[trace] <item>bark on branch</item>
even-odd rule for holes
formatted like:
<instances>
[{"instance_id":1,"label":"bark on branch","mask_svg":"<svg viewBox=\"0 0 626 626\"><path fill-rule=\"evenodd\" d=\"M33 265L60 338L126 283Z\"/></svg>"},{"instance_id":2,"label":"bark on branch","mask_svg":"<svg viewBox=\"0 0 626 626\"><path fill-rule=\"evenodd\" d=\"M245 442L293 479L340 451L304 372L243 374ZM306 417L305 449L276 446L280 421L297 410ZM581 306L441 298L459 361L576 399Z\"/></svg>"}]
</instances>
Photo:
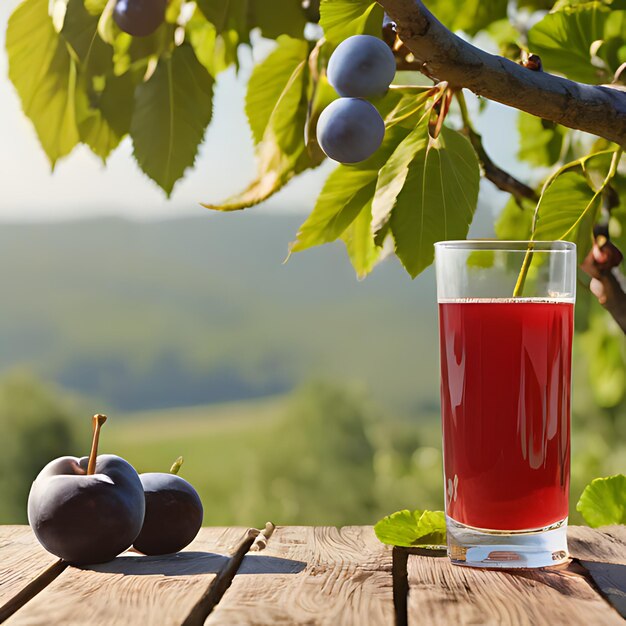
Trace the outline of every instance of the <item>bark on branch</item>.
<instances>
[{"instance_id":1,"label":"bark on branch","mask_svg":"<svg viewBox=\"0 0 626 626\"><path fill-rule=\"evenodd\" d=\"M447 81L454 87L467 88L477 94L567 127L584 131L626 146L626 93L617 88L582 84L541 71L534 71L502 57L488 53L463 40L440 23L430 12L421 0L377 0L387 13L396 23L399 36L415 57L418 67L428 76Z\"/></svg>"}]
</instances>

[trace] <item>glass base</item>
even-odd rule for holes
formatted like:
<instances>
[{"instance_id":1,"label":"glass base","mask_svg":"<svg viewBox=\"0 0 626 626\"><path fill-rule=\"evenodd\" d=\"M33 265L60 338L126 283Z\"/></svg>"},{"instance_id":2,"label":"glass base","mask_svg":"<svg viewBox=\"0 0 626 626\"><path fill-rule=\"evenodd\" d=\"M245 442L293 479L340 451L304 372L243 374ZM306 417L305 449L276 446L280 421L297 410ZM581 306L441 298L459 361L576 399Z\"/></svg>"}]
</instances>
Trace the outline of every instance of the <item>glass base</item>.
<instances>
[{"instance_id":1,"label":"glass base","mask_svg":"<svg viewBox=\"0 0 626 626\"><path fill-rule=\"evenodd\" d=\"M556 565L568 561L567 536L567 518L546 528L523 531L494 531L474 528L457 522L447 515L448 554L453 564L470 567L489 568L538 568Z\"/></svg>"}]
</instances>

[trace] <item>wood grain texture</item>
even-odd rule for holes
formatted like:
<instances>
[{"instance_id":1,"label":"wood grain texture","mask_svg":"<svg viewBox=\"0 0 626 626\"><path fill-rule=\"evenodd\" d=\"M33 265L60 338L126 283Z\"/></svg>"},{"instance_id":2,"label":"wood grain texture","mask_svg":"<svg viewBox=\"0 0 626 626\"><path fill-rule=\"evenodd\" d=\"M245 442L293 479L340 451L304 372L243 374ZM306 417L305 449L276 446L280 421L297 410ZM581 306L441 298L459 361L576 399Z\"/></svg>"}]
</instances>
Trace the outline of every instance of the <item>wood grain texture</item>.
<instances>
[{"instance_id":1,"label":"wood grain texture","mask_svg":"<svg viewBox=\"0 0 626 626\"><path fill-rule=\"evenodd\" d=\"M43 549L28 526L0 526L0 606L4 605L9 599L13 597L41 573L58 560Z\"/></svg>"},{"instance_id":2,"label":"wood grain texture","mask_svg":"<svg viewBox=\"0 0 626 626\"><path fill-rule=\"evenodd\" d=\"M163 557L147 557L128 553L107 564L77 568L69 567L53 582L7 621L6 625L62 624L66 625L115 626L122 624L171 626L181 624L219 572L228 562L228 554L235 550L247 530L240 528L205 528L184 552Z\"/></svg>"},{"instance_id":3,"label":"wood grain texture","mask_svg":"<svg viewBox=\"0 0 626 626\"><path fill-rule=\"evenodd\" d=\"M576 563L543 570L498 571L473 569L451 565L447 558L438 558L410 555L407 564L409 584L408 612L409 624L449 625L481 624L497 626L534 626L540 624L566 624L576 626L624 624L622 618L587 581L585 572ZM572 547L574 554L603 555L618 559L624 556L616 540L592 529L572 529Z\"/></svg>"},{"instance_id":4,"label":"wood grain texture","mask_svg":"<svg viewBox=\"0 0 626 626\"><path fill-rule=\"evenodd\" d=\"M247 556L231 586L205 622L205 626L317 625L340 626L394 626L391 566L391 549L379 543L371 527L347 527L339 529L332 527L279 527L269 541L267 548L262 553L252 553Z\"/></svg>"},{"instance_id":5,"label":"wood grain texture","mask_svg":"<svg viewBox=\"0 0 626 626\"><path fill-rule=\"evenodd\" d=\"M568 534L568 539L570 554L580 562L606 599L619 613L622 617L626 619L626 526L610 526L595 530L585 527L570 527Z\"/></svg>"},{"instance_id":6,"label":"wood grain texture","mask_svg":"<svg viewBox=\"0 0 626 626\"><path fill-rule=\"evenodd\" d=\"M616 564L626 565L626 525L619 526L608 526L597 529L581 526L569 526L568 531L568 546L571 556L582 561L592 561Z\"/></svg>"}]
</instances>

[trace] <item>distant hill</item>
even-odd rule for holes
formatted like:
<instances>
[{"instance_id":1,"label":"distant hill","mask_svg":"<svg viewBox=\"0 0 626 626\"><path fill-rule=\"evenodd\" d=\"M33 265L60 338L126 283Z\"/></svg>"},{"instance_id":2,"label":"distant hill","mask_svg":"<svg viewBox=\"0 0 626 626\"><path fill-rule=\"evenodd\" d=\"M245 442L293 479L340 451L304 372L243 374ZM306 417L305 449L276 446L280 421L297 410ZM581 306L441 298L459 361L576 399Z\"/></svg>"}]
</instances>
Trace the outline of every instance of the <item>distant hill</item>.
<instances>
[{"instance_id":1,"label":"distant hill","mask_svg":"<svg viewBox=\"0 0 626 626\"><path fill-rule=\"evenodd\" d=\"M281 264L302 218L250 214L216 215L154 223L135 223L112 218L65 223L0 226L0 288L2 307L0 318L0 372L22 366L71 390L97 399L105 410L138 410L221 402L284 392L307 378L359 381L378 399L408 409L436 407L438 390L435 288L432 270L412 282L393 259L385 262L366 281L357 282L340 244L297 254L285 265Z\"/></svg>"}]
</instances>

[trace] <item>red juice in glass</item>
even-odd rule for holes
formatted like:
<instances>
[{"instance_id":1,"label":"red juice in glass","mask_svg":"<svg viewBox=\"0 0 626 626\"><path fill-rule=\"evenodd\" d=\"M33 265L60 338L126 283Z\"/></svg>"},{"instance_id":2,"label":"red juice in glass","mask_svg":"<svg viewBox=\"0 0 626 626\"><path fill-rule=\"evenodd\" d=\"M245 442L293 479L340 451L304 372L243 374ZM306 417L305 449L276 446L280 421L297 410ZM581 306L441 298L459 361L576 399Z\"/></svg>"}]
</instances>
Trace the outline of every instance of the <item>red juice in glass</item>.
<instances>
[{"instance_id":1,"label":"red juice in glass","mask_svg":"<svg viewBox=\"0 0 626 626\"><path fill-rule=\"evenodd\" d=\"M502 568L536 568L567 561L567 521L569 500L571 356L577 263L575 245L568 242L470 240L439 242L435 246L440 335L441 392L446 521L448 554L453 564L475 567Z\"/></svg>"},{"instance_id":2,"label":"red juice in glass","mask_svg":"<svg viewBox=\"0 0 626 626\"><path fill-rule=\"evenodd\" d=\"M441 390L447 515L457 522L475 528L508 531L540 529L565 519L568 514L570 447L570 383L573 304L565 302L514 300L467 300L439 304L441 355Z\"/></svg>"}]
</instances>

